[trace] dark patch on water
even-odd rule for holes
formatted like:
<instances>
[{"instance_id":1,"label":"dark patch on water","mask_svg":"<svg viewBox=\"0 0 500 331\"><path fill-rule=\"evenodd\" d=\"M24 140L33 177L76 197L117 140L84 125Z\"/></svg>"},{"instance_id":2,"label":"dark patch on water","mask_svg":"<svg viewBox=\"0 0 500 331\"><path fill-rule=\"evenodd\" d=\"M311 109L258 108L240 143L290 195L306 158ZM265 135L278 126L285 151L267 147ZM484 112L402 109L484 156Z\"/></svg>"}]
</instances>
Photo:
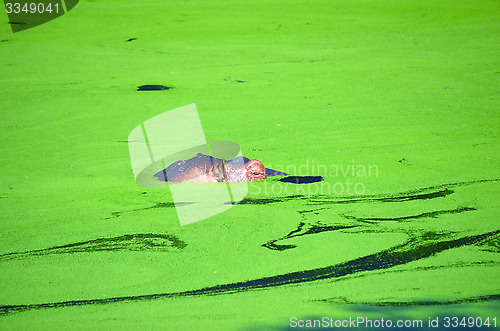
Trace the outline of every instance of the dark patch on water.
<instances>
[{"instance_id":1,"label":"dark patch on water","mask_svg":"<svg viewBox=\"0 0 500 331\"><path fill-rule=\"evenodd\" d=\"M7 42L11 40L6 39L4 40L0 40L0 42Z\"/></svg>"},{"instance_id":2,"label":"dark patch on water","mask_svg":"<svg viewBox=\"0 0 500 331\"><path fill-rule=\"evenodd\" d=\"M139 211L153 209L171 208L175 208L177 206L181 206L191 204L193 203L183 202L173 203L169 202L165 203L163 202L159 202L161 203L156 203L155 205L148 207L140 209L138 209Z\"/></svg>"},{"instance_id":3,"label":"dark patch on water","mask_svg":"<svg viewBox=\"0 0 500 331\"><path fill-rule=\"evenodd\" d=\"M133 41L138 39L136 38L130 38L125 41L128 42Z\"/></svg>"},{"instance_id":4,"label":"dark patch on water","mask_svg":"<svg viewBox=\"0 0 500 331\"><path fill-rule=\"evenodd\" d=\"M271 250L284 251L284 250L296 248L298 246L291 244L285 245L275 244L275 241L270 241L270 242L263 244L262 245L262 246Z\"/></svg>"},{"instance_id":5,"label":"dark patch on water","mask_svg":"<svg viewBox=\"0 0 500 331\"><path fill-rule=\"evenodd\" d=\"M234 80L238 83L244 83L247 81L239 80Z\"/></svg>"},{"instance_id":6,"label":"dark patch on water","mask_svg":"<svg viewBox=\"0 0 500 331\"><path fill-rule=\"evenodd\" d=\"M35 256L44 256L54 254L62 254L85 253L104 251L145 251L168 252L174 249L181 249L186 248L187 244L175 236L171 235L146 233L144 234L128 234L116 237L108 238L100 238L92 240L51 247L46 249L9 253L0 255L0 261L5 260L20 259Z\"/></svg>"},{"instance_id":7,"label":"dark patch on water","mask_svg":"<svg viewBox=\"0 0 500 331\"><path fill-rule=\"evenodd\" d=\"M485 179L483 180L476 180L460 182L428 187L399 193L383 195L367 195L354 198L346 197L335 197L324 195L313 196L309 197L309 201L313 204L321 205L324 204L347 204L373 202L402 202L418 200L425 200L446 197L456 192L450 189L452 187L458 187L475 184L500 181L500 179Z\"/></svg>"},{"instance_id":8,"label":"dark patch on water","mask_svg":"<svg viewBox=\"0 0 500 331\"><path fill-rule=\"evenodd\" d=\"M9 21L8 24L15 25L26 25L27 23L28 22L23 22Z\"/></svg>"},{"instance_id":9,"label":"dark patch on water","mask_svg":"<svg viewBox=\"0 0 500 331\"><path fill-rule=\"evenodd\" d=\"M436 218L440 215L447 214L454 214L477 210L476 208L466 207L460 207L450 210L438 210L440 211L427 212L415 215L396 217L390 218L392 217L358 217L347 215L340 215L347 219L352 219L357 221L366 222L375 221L373 222L384 221L405 221L418 219L425 218Z\"/></svg>"},{"instance_id":10,"label":"dark patch on water","mask_svg":"<svg viewBox=\"0 0 500 331\"><path fill-rule=\"evenodd\" d=\"M76 306L96 305L154 300L164 298L168 298L228 294L269 288L293 284L298 284L328 279L336 279L347 276L375 270L382 270L420 260L447 250L475 244L491 237L499 234L500 230L477 235L467 236L445 241L420 241L418 237L411 238L407 242L373 254L345 262L320 268L299 271L245 281L219 285L188 291L126 296L83 300L75 300L37 304L15 305L6 305L0 306L0 315L6 315L23 311ZM484 300L491 300L487 296Z\"/></svg>"},{"instance_id":11,"label":"dark patch on water","mask_svg":"<svg viewBox=\"0 0 500 331\"><path fill-rule=\"evenodd\" d=\"M237 204L261 204L282 203L292 201L306 200L309 205L324 205L369 203L388 202L386 203L396 202L400 202L416 200L424 200L445 197L454 193L454 190L445 189L441 189L429 192L424 192L428 189L424 189L419 192L417 191L411 191L395 194L390 197L379 195L371 195L351 197L338 197L323 195L313 195L309 196L303 195L293 195L269 198L245 198Z\"/></svg>"},{"instance_id":12,"label":"dark patch on water","mask_svg":"<svg viewBox=\"0 0 500 331\"><path fill-rule=\"evenodd\" d=\"M281 182L282 182L298 184L307 184L319 182L323 181L323 177L321 176L290 176L277 180Z\"/></svg>"},{"instance_id":13,"label":"dark patch on water","mask_svg":"<svg viewBox=\"0 0 500 331\"><path fill-rule=\"evenodd\" d=\"M142 85L137 88L137 91L160 91L173 89L173 87L161 85Z\"/></svg>"},{"instance_id":14,"label":"dark patch on water","mask_svg":"<svg viewBox=\"0 0 500 331\"><path fill-rule=\"evenodd\" d=\"M301 195L293 195L291 196L286 196L279 198L280 197L274 198L244 198L236 204L241 205L247 205L245 204L256 205L267 204L276 203L280 203L292 200L304 200L308 198Z\"/></svg>"},{"instance_id":15,"label":"dark patch on water","mask_svg":"<svg viewBox=\"0 0 500 331\"><path fill-rule=\"evenodd\" d=\"M496 235L488 238L482 241L477 244L482 250L495 253L500 253L500 235Z\"/></svg>"},{"instance_id":16,"label":"dark patch on water","mask_svg":"<svg viewBox=\"0 0 500 331\"><path fill-rule=\"evenodd\" d=\"M286 245L276 244L278 241L306 235L317 234L323 232L330 231L334 231L342 229L346 229L356 227L355 225L339 226L314 225L308 225L305 230L303 226L307 224L303 222L300 222L296 230L294 230L282 237L277 239L271 240L261 246L273 250L283 251L289 249L296 248L297 246L292 244Z\"/></svg>"},{"instance_id":17,"label":"dark patch on water","mask_svg":"<svg viewBox=\"0 0 500 331\"><path fill-rule=\"evenodd\" d=\"M346 298L342 297L326 299L317 300L317 301L330 303L339 303L353 305L383 306L427 306L448 305L452 305L468 303L483 302L496 300L500 300L500 294L493 294L491 295L480 296L474 297L464 298L452 300L426 300L404 301L387 301L365 302L351 302Z\"/></svg>"},{"instance_id":18,"label":"dark patch on water","mask_svg":"<svg viewBox=\"0 0 500 331\"><path fill-rule=\"evenodd\" d=\"M153 209L174 208L177 206L181 206L190 204L194 204L191 202L179 202L175 203L171 202L159 202L152 206L133 210L125 212L118 211L114 212L111 213L111 217L105 218L106 219L116 218L121 216L124 213L135 212L149 210ZM146 192L141 193L145 195Z\"/></svg>"},{"instance_id":19,"label":"dark patch on water","mask_svg":"<svg viewBox=\"0 0 500 331\"><path fill-rule=\"evenodd\" d=\"M112 217L106 218L104 219L116 218L120 216L121 216L121 212L113 212L112 211L111 216Z\"/></svg>"}]
</instances>

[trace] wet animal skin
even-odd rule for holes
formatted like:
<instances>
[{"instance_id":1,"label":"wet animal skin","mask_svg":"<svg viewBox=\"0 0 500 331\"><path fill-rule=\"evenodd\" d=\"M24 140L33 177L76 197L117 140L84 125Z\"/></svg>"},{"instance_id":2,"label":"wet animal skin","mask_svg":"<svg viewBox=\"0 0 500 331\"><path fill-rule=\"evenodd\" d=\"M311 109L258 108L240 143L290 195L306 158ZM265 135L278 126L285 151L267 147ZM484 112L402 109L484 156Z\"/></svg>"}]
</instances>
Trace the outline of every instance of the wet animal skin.
<instances>
[{"instance_id":1,"label":"wet animal skin","mask_svg":"<svg viewBox=\"0 0 500 331\"><path fill-rule=\"evenodd\" d=\"M177 161L154 175L161 181L178 182L188 181L197 183L218 182L237 182L264 179L269 176L278 176L286 175L288 174L270 169L266 169L261 161L257 160L252 160L241 156L228 161L199 153L194 157L190 159Z\"/></svg>"}]
</instances>

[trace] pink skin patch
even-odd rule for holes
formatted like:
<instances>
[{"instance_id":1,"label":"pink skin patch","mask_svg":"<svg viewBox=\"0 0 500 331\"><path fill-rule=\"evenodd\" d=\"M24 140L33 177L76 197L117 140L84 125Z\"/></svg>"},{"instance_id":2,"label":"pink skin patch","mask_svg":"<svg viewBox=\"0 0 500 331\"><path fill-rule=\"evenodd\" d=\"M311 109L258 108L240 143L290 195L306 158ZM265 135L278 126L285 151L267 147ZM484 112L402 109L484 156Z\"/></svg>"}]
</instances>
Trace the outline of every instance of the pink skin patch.
<instances>
[{"instance_id":1,"label":"pink skin patch","mask_svg":"<svg viewBox=\"0 0 500 331\"><path fill-rule=\"evenodd\" d=\"M244 167L246 171L247 180L252 180L265 179L266 177L266 171L264 166L262 162L258 160L252 160L248 162L247 162Z\"/></svg>"}]
</instances>

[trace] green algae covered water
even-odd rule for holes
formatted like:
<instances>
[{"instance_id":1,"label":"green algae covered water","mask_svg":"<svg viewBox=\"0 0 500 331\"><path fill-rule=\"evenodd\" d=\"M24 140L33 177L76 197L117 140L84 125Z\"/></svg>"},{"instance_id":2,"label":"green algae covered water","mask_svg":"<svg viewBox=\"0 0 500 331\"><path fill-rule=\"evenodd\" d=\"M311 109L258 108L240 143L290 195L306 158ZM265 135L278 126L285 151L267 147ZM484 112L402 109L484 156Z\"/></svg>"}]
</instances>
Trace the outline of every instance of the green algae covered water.
<instances>
[{"instance_id":1,"label":"green algae covered water","mask_svg":"<svg viewBox=\"0 0 500 331\"><path fill-rule=\"evenodd\" d=\"M380 329L384 327L415 329L498 329L499 293L499 220L500 166L499 155L500 5L498 1L235 1L81 1L68 14L33 28L12 34L7 14L0 15L1 120L0 329L182 329L279 330L309 328ZM195 102L207 141L232 141L239 144L245 157L261 160L265 166L299 176L322 176L324 181L305 184L285 183L272 178L250 184L247 196L227 211L193 224L180 226L170 189L150 189L137 186L132 172L127 137L134 127L160 113ZM159 90L138 91L139 86L160 85Z\"/></svg>"}]
</instances>

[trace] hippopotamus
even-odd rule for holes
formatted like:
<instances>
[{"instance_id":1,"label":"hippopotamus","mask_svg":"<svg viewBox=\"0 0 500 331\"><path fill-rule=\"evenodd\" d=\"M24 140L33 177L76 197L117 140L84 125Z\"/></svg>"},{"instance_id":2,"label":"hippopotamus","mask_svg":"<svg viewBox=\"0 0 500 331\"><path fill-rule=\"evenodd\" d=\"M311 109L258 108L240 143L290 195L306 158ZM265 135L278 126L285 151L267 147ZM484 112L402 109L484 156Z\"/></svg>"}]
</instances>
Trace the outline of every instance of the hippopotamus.
<instances>
[{"instance_id":1,"label":"hippopotamus","mask_svg":"<svg viewBox=\"0 0 500 331\"><path fill-rule=\"evenodd\" d=\"M226 160L199 153L194 157L187 160L182 160L175 162L154 175L159 181L178 182L189 181L198 183L215 182L237 182L264 179L270 176L284 176L289 174L274 170L265 168L262 162L258 160L254 160L241 156L235 158L231 160Z\"/></svg>"}]
</instances>

